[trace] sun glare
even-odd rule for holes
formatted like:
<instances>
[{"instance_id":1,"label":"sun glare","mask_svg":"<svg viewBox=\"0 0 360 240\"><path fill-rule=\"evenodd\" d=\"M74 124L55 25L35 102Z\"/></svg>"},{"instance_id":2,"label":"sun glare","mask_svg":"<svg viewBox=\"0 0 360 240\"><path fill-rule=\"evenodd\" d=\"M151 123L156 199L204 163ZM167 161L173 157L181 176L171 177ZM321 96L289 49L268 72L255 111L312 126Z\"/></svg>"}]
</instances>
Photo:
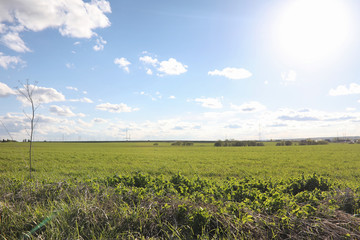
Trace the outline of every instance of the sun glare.
<instances>
[{"instance_id":1,"label":"sun glare","mask_svg":"<svg viewBox=\"0 0 360 240\"><path fill-rule=\"evenodd\" d=\"M288 2L280 11L275 27L274 35L276 43L281 53L291 60L296 62L313 64L333 58L345 48L351 37L351 23L349 6L344 3L347 1L335 0L297 0Z\"/></svg>"}]
</instances>

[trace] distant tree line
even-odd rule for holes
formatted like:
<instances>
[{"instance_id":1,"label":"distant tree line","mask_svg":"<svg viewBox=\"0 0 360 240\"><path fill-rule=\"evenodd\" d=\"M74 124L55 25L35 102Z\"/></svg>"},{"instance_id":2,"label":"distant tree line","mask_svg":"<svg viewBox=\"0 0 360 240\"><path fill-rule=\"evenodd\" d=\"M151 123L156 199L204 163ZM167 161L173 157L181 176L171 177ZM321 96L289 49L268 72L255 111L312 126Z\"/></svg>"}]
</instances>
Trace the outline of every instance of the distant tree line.
<instances>
[{"instance_id":1,"label":"distant tree line","mask_svg":"<svg viewBox=\"0 0 360 240\"><path fill-rule=\"evenodd\" d=\"M18 142L16 140L8 139L2 139L2 142Z\"/></svg>"},{"instance_id":2,"label":"distant tree line","mask_svg":"<svg viewBox=\"0 0 360 240\"><path fill-rule=\"evenodd\" d=\"M307 140L295 141L295 142L287 140L288 141L280 141L276 143L276 146L291 146L297 143L300 145L325 145L329 143L328 141L322 140L318 140L305 139Z\"/></svg>"},{"instance_id":3,"label":"distant tree line","mask_svg":"<svg viewBox=\"0 0 360 240\"><path fill-rule=\"evenodd\" d=\"M231 140L227 140L223 141L219 140L214 143L214 146L218 147L231 146L237 146L241 147L252 146L264 146L264 143L260 142L252 141L245 141Z\"/></svg>"},{"instance_id":4,"label":"distant tree line","mask_svg":"<svg viewBox=\"0 0 360 240\"><path fill-rule=\"evenodd\" d=\"M173 146L193 146L194 144L193 142L181 141L177 141L170 144Z\"/></svg>"},{"instance_id":5,"label":"distant tree line","mask_svg":"<svg viewBox=\"0 0 360 240\"><path fill-rule=\"evenodd\" d=\"M277 142L276 145L277 146L292 146L293 144L293 142L291 141L279 141L281 142Z\"/></svg>"},{"instance_id":6,"label":"distant tree line","mask_svg":"<svg viewBox=\"0 0 360 240\"><path fill-rule=\"evenodd\" d=\"M317 141L309 139L305 140L301 140L299 143L299 145L327 145L328 143L328 141L321 140Z\"/></svg>"}]
</instances>

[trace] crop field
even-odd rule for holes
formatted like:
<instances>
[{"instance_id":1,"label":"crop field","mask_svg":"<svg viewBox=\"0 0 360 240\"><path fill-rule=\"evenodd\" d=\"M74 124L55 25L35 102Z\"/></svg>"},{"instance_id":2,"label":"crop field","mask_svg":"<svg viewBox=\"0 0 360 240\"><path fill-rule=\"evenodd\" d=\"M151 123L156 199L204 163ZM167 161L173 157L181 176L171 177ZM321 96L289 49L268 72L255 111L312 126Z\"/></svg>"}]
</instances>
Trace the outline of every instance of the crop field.
<instances>
[{"instance_id":1,"label":"crop field","mask_svg":"<svg viewBox=\"0 0 360 240\"><path fill-rule=\"evenodd\" d=\"M310 146L276 146L272 142L256 147L216 147L211 143L196 143L192 146L173 146L168 142L63 143L35 142L33 154L33 179L29 179L28 143L0 143L0 239L24 238L29 239L183 239L357 239L360 235L360 144L334 144Z\"/></svg>"},{"instance_id":2,"label":"crop field","mask_svg":"<svg viewBox=\"0 0 360 240\"><path fill-rule=\"evenodd\" d=\"M173 146L167 142L161 142L154 146L153 142L146 142L134 143L130 142L114 143L49 143L35 142L34 147L33 166L35 170L34 174L37 179L63 180L69 178L105 177L115 175L126 175L139 172L149 174L153 176L162 175L168 177L179 172L188 177L196 176L214 179L223 179L229 177L254 177L262 179L275 178L286 178L299 175L316 173L353 186L360 185L360 144L333 144L317 146L277 146L273 143L269 143L264 147L214 147L212 143L196 143L191 147ZM20 178L28 176L28 143L2 143L0 147L0 170L2 176Z\"/></svg>"}]
</instances>

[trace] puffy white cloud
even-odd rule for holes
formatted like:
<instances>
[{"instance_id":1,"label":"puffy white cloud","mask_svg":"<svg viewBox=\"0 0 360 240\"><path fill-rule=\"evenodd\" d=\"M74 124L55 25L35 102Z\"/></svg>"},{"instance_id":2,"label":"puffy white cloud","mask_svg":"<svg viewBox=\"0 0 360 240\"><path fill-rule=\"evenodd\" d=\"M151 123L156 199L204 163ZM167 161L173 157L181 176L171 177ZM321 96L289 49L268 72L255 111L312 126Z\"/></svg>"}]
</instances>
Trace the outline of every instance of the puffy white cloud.
<instances>
[{"instance_id":1,"label":"puffy white cloud","mask_svg":"<svg viewBox=\"0 0 360 240\"><path fill-rule=\"evenodd\" d=\"M351 83L348 88L346 85L340 85L336 88L329 91L329 95L332 96L348 95L355 94L360 94L360 85L355 83Z\"/></svg>"},{"instance_id":2,"label":"puffy white cloud","mask_svg":"<svg viewBox=\"0 0 360 240\"><path fill-rule=\"evenodd\" d=\"M67 0L50 1L46 0L17 0L15 1L0 1L0 23L8 25L5 27L1 27L1 33L5 33L1 38L2 43L15 51L22 52L30 51L18 34L23 31L41 31L47 28L53 28L58 29L61 35L78 38L90 38L95 35L94 29L99 28L104 28L110 26L110 22L105 14L111 12L110 3L104 0L93 0L90 2L85 2L82 0L75 0L71 1Z\"/></svg>"},{"instance_id":3,"label":"puffy white cloud","mask_svg":"<svg viewBox=\"0 0 360 240\"><path fill-rule=\"evenodd\" d=\"M123 103L118 104L104 103L96 106L96 109L103 110L103 111L107 111L115 113L127 112L131 112L139 110L138 108L132 108Z\"/></svg>"},{"instance_id":4,"label":"puffy white cloud","mask_svg":"<svg viewBox=\"0 0 360 240\"><path fill-rule=\"evenodd\" d=\"M169 58L169 60L165 61L160 61L156 58L151 57L151 56L146 55L139 58L139 61L146 65L146 72L148 75L152 75L153 71L150 67L159 72L157 75L159 76L170 75L179 75L183 73L187 72L187 70L188 66L183 64L179 62L174 58Z\"/></svg>"},{"instance_id":5,"label":"puffy white cloud","mask_svg":"<svg viewBox=\"0 0 360 240\"><path fill-rule=\"evenodd\" d=\"M200 103L201 103L201 106L208 108L218 109L223 107L222 103L221 102L221 98L197 98L193 101Z\"/></svg>"},{"instance_id":6,"label":"puffy white cloud","mask_svg":"<svg viewBox=\"0 0 360 240\"><path fill-rule=\"evenodd\" d=\"M0 66L6 69L10 66L10 67L17 64L25 64L25 62L19 57L11 56L7 56L0 52Z\"/></svg>"},{"instance_id":7,"label":"puffy white cloud","mask_svg":"<svg viewBox=\"0 0 360 240\"><path fill-rule=\"evenodd\" d=\"M56 105L53 105L49 107L49 110L50 112L59 116L63 116L70 117L76 116L77 115L73 113L70 109L70 108L65 106L61 107Z\"/></svg>"},{"instance_id":8,"label":"puffy white cloud","mask_svg":"<svg viewBox=\"0 0 360 240\"><path fill-rule=\"evenodd\" d=\"M170 98L168 99L176 99L176 97L172 95L168 97Z\"/></svg>"},{"instance_id":9,"label":"puffy white cloud","mask_svg":"<svg viewBox=\"0 0 360 240\"><path fill-rule=\"evenodd\" d=\"M149 64L155 66L160 62L155 58L153 58L149 56L143 56L139 58L140 61L146 64Z\"/></svg>"},{"instance_id":10,"label":"puffy white cloud","mask_svg":"<svg viewBox=\"0 0 360 240\"><path fill-rule=\"evenodd\" d=\"M294 70L290 70L287 72L283 72L281 73L281 77L284 83L286 84L291 82L295 82L296 80L297 75L295 71Z\"/></svg>"},{"instance_id":11,"label":"puffy white cloud","mask_svg":"<svg viewBox=\"0 0 360 240\"><path fill-rule=\"evenodd\" d=\"M188 67L189 66L185 65L173 58L168 59L170 60L165 61L161 61L159 66L158 71L163 73L167 75L179 75L186 72Z\"/></svg>"},{"instance_id":12,"label":"puffy white cloud","mask_svg":"<svg viewBox=\"0 0 360 240\"><path fill-rule=\"evenodd\" d=\"M104 49L104 45L107 44L107 40L106 42L101 36L97 39L96 40L96 45L92 48L96 51L99 51Z\"/></svg>"},{"instance_id":13,"label":"puffy white cloud","mask_svg":"<svg viewBox=\"0 0 360 240\"><path fill-rule=\"evenodd\" d=\"M219 70L215 69L214 71L210 71L209 70L208 75L213 76L223 76L227 78L236 80L249 78L250 77L252 76L252 73L247 70L243 68L232 68L228 67L221 70Z\"/></svg>"},{"instance_id":14,"label":"puffy white cloud","mask_svg":"<svg viewBox=\"0 0 360 240\"><path fill-rule=\"evenodd\" d=\"M41 87L35 86L30 84L28 88L33 89L33 99L36 104L46 103L55 102L65 101L65 96L61 93L56 90L57 89L51 88ZM17 99L25 104L29 104L28 100L22 95L18 93L18 95ZM19 91L25 92L25 88L19 88Z\"/></svg>"},{"instance_id":15,"label":"puffy white cloud","mask_svg":"<svg viewBox=\"0 0 360 240\"><path fill-rule=\"evenodd\" d=\"M0 97L5 97L10 95L14 95L17 93L14 90L9 87L4 83L0 82Z\"/></svg>"},{"instance_id":16,"label":"puffy white cloud","mask_svg":"<svg viewBox=\"0 0 360 240\"><path fill-rule=\"evenodd\" d=\"M251 101L238 106L233 104L231 104L231 108L240 112L247 113L257 112L266 109L266 107L260 103L255 101Z\"/></svg>"},{"instance_id":17,"label":"puffy white cloud","mask_svg":"<svg viewBox=\"0 0 360 240\"><path fill-rule=\"evenodd\" d=\"M121 58L115 58L114 63L118 65L120 65L118 66L124 70L124 71L129 72L129 68L128 66L132 64L125 58L123 57Z\"/></svg>"}]
</instances>

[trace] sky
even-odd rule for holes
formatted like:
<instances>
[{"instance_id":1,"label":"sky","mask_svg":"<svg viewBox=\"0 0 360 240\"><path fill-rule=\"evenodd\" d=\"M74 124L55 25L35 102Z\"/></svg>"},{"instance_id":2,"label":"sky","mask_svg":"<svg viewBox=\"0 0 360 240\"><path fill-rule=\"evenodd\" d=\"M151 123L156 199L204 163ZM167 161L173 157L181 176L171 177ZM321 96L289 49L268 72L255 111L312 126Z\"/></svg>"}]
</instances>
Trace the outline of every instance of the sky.
<instances>
[{"instance_id":1,"label":"sky","mask_svg":"<svg viewBox=\"0 0 360 240\"><path fill-rule=\"evenodd\" d=\"M36 122L34 139L38 141L80 141L95 140L102 141L125 140L262 140L296 138L360 136L360 67L360 2L355 0L264 0L254 1L234 0L216 1L212 0L182 1L147 0L94 0L90 1L76 0L1 0L0 8L0 138L20 140L29 138L31 108L28 101L18 93L27 82L34 89L33 96L36 107Z\"/></svg>"}]
</instances>

